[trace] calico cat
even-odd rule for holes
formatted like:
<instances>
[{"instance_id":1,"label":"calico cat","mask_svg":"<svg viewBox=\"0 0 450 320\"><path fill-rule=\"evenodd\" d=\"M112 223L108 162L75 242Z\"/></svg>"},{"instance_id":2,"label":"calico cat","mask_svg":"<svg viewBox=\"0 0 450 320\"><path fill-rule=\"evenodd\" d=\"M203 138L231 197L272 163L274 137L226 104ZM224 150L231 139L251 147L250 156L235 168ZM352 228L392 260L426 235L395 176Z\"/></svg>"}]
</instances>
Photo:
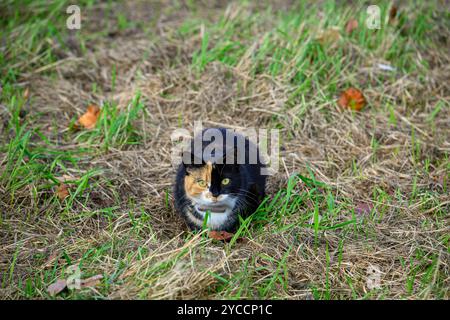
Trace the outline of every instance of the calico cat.
<instances>
[{"instance_id":1,"label":"calico cat","mask_svg":"<svg viewBox=\"0 0 450 320\"><path fill-rule=\"evenodd\" d=\"M239 215L245 217L253 213L258 207L265 195L266 176L261 174L261 170L264 166L261 161L261 157L258 148L246 138L230 129L218 128L204 129L201 136L205 137L209 130L214 130L222 139L206 141L201 138L201 150L194 152L194 139L190 146L190 150L184 151L182 163L178 166L174 189L175 207L191 229L202 229L205 223L209 230L233 232L238 225ZM209 155L206 151L211 149L211 145L216 147ZM254 152L252 157L250 152Z\"/></svg>"}]
</instances>

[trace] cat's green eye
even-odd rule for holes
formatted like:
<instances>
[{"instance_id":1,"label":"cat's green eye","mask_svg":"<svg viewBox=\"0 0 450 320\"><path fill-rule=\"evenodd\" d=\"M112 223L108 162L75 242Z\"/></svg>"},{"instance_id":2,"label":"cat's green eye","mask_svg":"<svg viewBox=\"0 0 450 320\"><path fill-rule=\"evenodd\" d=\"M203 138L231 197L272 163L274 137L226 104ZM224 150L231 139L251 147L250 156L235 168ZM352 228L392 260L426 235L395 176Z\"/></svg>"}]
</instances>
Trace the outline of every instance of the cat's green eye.
<instances>
[{"instance_id":1,"label":"cat's green eye","mask_svg":"<svg viewBox=\"0 0 450 320\"><path fill-rule=\"evenodd\" d=\"M221 185L228 185L229 184L231 180L228 178L224 178L221 183L223 184Z\"/></svg>"},{"instance_id":2,"label":"cat's green eye","mask_svg":"<svg viewBox=\"0 0 450 320\"><path fill-rule=\"evenodd\" d=\"M203 180L199 179L198 181L197 179L197 184L201 187L206 187L206 182Z\"/></svg>"}]
</instances>

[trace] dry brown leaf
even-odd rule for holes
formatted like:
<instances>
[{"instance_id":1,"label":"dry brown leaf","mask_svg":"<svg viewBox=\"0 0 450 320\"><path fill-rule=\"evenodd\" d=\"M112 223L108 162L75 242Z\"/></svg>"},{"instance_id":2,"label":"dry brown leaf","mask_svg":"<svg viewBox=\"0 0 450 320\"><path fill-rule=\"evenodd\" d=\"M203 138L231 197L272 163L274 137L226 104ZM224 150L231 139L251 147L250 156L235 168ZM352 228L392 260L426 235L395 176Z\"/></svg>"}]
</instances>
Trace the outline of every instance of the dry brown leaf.
<instances>
[{"instance_id":1,"label":"dry brown leaf","mask_svg":"<svg viewBox=\"0 0 450 320\"><path fill-rule=\"evenodd\" d=\"M373 204L369 203L358 202L356 207L355 209L355 213L359 215L366 215L370 214L373 208Z\"/></svg>"},{"instance_id":2,"label":"dry brown leaf","mask_svg":"<svg viewBox=\"0 0 450 320\"><path fill-rule=\"evenodd\" d=\"M343 92L342 93L338 101L338 103L341 107L359 111L363 108L366 103L366 101L361 91L357 89L353 88L349 88Z\"/></svg>"},{"instance_id":3,"label":"dry brown leaf","mask_svg":"<svg viewBox=\"0 0 450 320\"><path fill-rule=\"evenodd\" d=\"M76 180L80 179L79 177L75 177L71 175L67 174L63 174L63 175L59 177L55 177L59 182L63 183L69 180L69 181L72 180Z\"/></svg>"},{"instance_id":4,"label":"dry brown leaf","mask_svg":"<svg viewBox=\"0 0 450 320\"><path fill-rule=\"evenodd\" d=\"M64 183L62 183L57 187L56 192L57 195L60 200L64 200L65 198L69 196L68 186Z\"/></svg>"},{"instance_id":5,"label":"dry brown leaf","mask_svg":"<svg viewBox=\"0 0 450 320\"><path fill-rule=\"evenodd\" d=\"M323 45L329 45L335 43L340 40L341 36L340 35L339 29L336 27L332 27L322 32L318 35L317 40Z\"/></svg>"},{"instance_id":6,"label":"dry brown leaf","mask_svg":"<svg viewBox=\"0 0 450 320\"><path fill-rule=\"evenodd\" d=\"M94 105L89 105L85 114L82 115L78 120L78 124L82 126L87 129L92 129L94 128L96 124L101 111L101 110L98 106Z\"/></svg>"},{"instance_id":7,"label":"dry brown leaf","mask_svg":"<svg viewBox=\"0 0 450 320\"><path fill-rule=\"evenodd\" d=\"M103 278L103 275L99 274L97 275L96 275L86 279L81 279L80 282L80 287L83 288L89 287L93 287L99 284Z\"/></svg>"},{"instance_id":8,"label":"dry brown leaf","mask_svg":"<svg viewBox=\"0 0 450 320\"><path fill-rule=\"evenodd\" d=\"M389 16L389 23L391 23L391 24L395 22L397 15L398 9L396 5L392 5L391 9L390 7Z\"/></svg>"},{"instance_id":9,"label":"dry brown leaf","mask_svg":"<svg viewBox=\"0 0 450 320\"><path fill-rule=\"evenodd\" d=\"M357 20L352 18L353 19L348 20L348 21L346 25L345 30L347 34L351 34L353 31L354 30L358 28L358 24L359 25Z\"/></svg>"},{"instance_id":10,"label":"dry brown leaf","mask_svg":"<svg viewBox=\"0 0 450 320\"><path fill-rule=\"evenodd\" d=\"M66 280L60 279L57 280L57 281L52 284L48 286L47 291L49 294L53 296L56 295L64 290L67 286Z\"/></svg>"},{"instance_id":11,"label":"dry brown leaf","mask_svg":"<svg viewBox=\"0 0 450 320\"><path fill-rule=\"evenodd\" d=\"M225 231L210 231L208 235L209 235L209 237L216 240L225 241L229 241L234 235L233 233L229 233Z\"/></svg>"},{"instance_id":12,"label":"dry brown leaf","mask_svg":"<svg viewBox=\"0 0 450 320\"><path fill-rule=\"evenodd\" d=\"M29 89L28 87L24 90L23 95L23 97L26 101L29 97Z\"/></svg>"}]
</instances>

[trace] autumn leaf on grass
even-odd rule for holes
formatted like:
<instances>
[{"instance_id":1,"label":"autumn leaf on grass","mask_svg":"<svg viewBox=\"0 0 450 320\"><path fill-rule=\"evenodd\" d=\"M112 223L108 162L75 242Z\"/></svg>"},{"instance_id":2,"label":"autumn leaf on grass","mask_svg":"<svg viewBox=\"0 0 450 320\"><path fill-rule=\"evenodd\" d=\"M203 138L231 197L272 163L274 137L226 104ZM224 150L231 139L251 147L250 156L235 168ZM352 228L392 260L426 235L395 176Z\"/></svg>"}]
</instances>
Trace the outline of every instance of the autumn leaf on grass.
<instances>
[{"instance_id":1,"label":"autumn leaf on grass","mask_svg":"<svg viewBox=\"0 0 450 320\"><path fill-rule=\"evenodd\" d=\"M210 238L221 241L227 241L231 240L234 235L233 233L229 233L225 231L210 231L208 235L209 235Z\"/></svg>"},{"instance_id":2,"label":"autumn leaf on grass","mask_svg":"<svg viewBox=\"0 0 450 320\"><path fill-rule=\"evenodd\" d=\"M24 91L23 94L23 98L26 100L28 100L30 94L28 86Z\"/></svg>"},{"instance_id":3,"label":"autumn leaf on grass","mask_svg":"<svg viewBox=\"0 0 450 320\"><path fill-rule=\"evenodd\" d=\"M390 24L394 24L396 22L397 14L398 11L397 6L393 5L392 6L390 9L389 14L389 22Z\"/></svg>"},{"instance_id":4,"label":"autumn leaf on grass","mask_svg":"<svg viewBox=\"0 0 450 320\"><path fill-rule=\"evenodd\" d=\"M355 213L359 215L369 215L371 212L373 208L373 204L369 203L358 202L355 208Z\"/></svg>"},{"instance_id":5,"label":"autumn leaf on grass","mask_svg":"<svg viewBox=\"0 0 450 320\"><path fill-rule=\"evenodd\" d=\"M63 200L70 195L69 193L69 189L74 186L74 181L80 179L79 177L75 177L71 175L67 174L63 174L62 176L55 176L55 179L60 182L59 183L58 187L56 189L55 193L61 201Z\"/></svg>"},{"instance_id":6,"label":"autumn leaf on grass","mask_svg":"<svg viewBox=\"0 0 450 320\"><path fill-rule=\"evenodd\" d=\"M359 111L363 108L366 103L366 101L361 91L357 89L353 88L349 88L343 92L342 93L338 101L339 106L343 107L341 108L346 108L354 110Z\"/></svg>"},{"instance_id":7,"label":"autumn leaf on grass","mask_svg":"<svg viewBox=\"0 0 450 320\"><path fill-rule=\"evenodd\" d=\"M50 295L54 296L61 292L67 287L67 283L66 280L60 279L57 280L57 281L52 284L48 286L47 291Z\"/></svg>"},{"instance_id":8,"label":"autumn leaf on grass","mask_svg":"<svg viewBox=\"0 0 450 320\"><path fill-rule=\"evenodd\" d=\"M316 39L317 39L317 41L323 45L330 45L335 43L339 41L341 37L340 34L339 29L336 27L332 27L330 28L320 32Z\"/></svg>"},{"instance_id":9,"label":"autumn leaf on grass","mask_svg":"<svg viewBox=\"0 0 450 320\"><path fill-rule=\"evenodd\" d=\"M99 274L97 275L96 275L86 279L81 279L80 282L80 288L93 287L101 283L102 278L103 280L103 275Z\"/></svg>"},{"instance_id":10,"label":"autumn leaf on grass","mask_svg":"<svg viewBox=\"0 0 450 320\"><path fill-rule=\"evenodd\" d=\"M79 279L79 286L72 287L68 284L67 280L61 279L59 279L50 285L48 286L47 291L50 295L54 296L65 290L67 286L70 289L81 289L91 287L93 287L99 284L103 278L103 275L99 274L86 279Z\"/></svg>"},{"instance_id":11,"label":"autumn leaf on grass","mask_svg":"<svg viewBox=\"0 0 450 320\"><path fill-rule=\"evenodd\" d=\"M358 22L357 20L352 18L353 19L348 20L348 21L346 25L345 30L347 34L351 34L353 31L354 30L358 28Z\"/></svg>"},{"instance_id":12,"label":"autumn leaf on grass","mask_svg":"<svg viewBox=\"0 0 450 320\"><path fill-rule=\"evenodd\" d=\"M69 175L71 174L64 174L61 176L55 176L55 179L62 183L64 182L77 180L81 178L80 177Z\"/></svg>"},{"instance_id":13,"label":"autumn leaf on grass","mask_svg":"<svg viewBox=\"0 0 450 320\"><path fill-rule=\"evenodd\" d=\"M61 201L65 199L65 198L69 196L68 185L64 183L60 183L56 190L56 194Z\"/></svg>"},{"instance_id":14,"label":"autumn leaf on grass","mask_svg":"<svg viewBox=\"0 0 450 320\"><path fill-rule=\"evenodd\" d=\"M96 124L101 111L101 110L98 106L94 105L89 105L86 112L78 119L76 126L77 127L81 126L87 129L92 129L94 128Z\"/></svg>"}]
</instances>

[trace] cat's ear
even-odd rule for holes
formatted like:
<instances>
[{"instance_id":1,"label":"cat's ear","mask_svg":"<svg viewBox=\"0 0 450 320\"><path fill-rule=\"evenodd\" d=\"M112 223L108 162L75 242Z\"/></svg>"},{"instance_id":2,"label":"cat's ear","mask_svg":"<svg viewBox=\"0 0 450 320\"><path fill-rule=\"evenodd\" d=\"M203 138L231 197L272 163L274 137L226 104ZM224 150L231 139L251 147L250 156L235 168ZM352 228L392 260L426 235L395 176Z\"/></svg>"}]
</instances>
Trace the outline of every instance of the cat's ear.
<instances>
[{"instance_id":1,"label":"cat's ear","mask_svg":"<svg viewBox=\"0 0 450 320\"><path fill-rule=\"evenodd\" d=\"M184 151L182 155L182 164L188 174L193 170L204 165L204 164L201 158L196 156L195 154L188 151Z\"/></svg>"}]
</instances>

